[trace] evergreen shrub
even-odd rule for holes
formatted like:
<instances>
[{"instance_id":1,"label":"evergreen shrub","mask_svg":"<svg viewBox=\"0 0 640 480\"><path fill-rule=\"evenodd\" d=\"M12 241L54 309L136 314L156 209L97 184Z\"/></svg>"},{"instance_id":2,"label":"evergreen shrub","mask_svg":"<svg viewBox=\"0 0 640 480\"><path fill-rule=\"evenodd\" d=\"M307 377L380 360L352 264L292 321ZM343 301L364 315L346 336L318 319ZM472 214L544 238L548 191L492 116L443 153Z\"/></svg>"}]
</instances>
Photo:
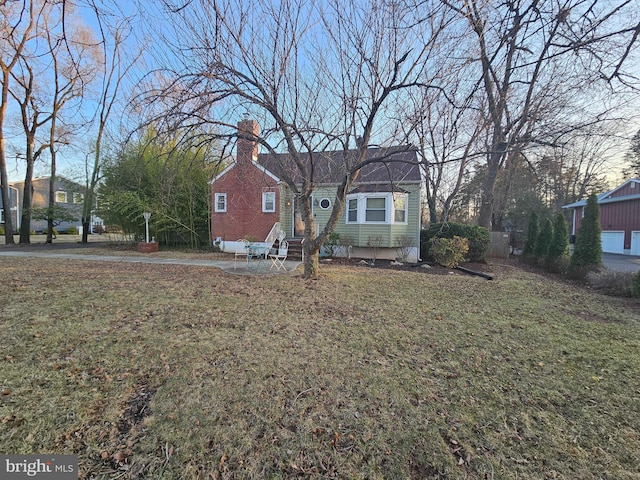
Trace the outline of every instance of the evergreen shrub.
<instances>
[{"instance_id":1,"label":"evergreen shrub","mask_svg":"<svg viewBox=\"0 0 640 480\"><path fill-rule=\"evenodd\" d=\"M545 265L549 248L552 242L554 233L553 229L553 225L550 219L547 218L543 223L538 236L537 237L534 247L534 257L537 264Z\"/></svg>"},{"instance_id":2,"label":"evergreen shrub","mask_svg":"<svg viewBox=\"0 0 640 480\"><path fill-rule=\"evenodd\" d=\"M468 239L455 236L452 238L447 238L437 237L432 240L432 245L430 249L430 255L440 264L449 268L455 268L462 262L465 260L469 247L469 243Z\"/></svg>"},{"instance_id":3,"label":"evergreen shrub","mask_svg":"<svg viewBox=\"0 0 640 480\"><path fill-rule=\"evenodd\" d=\"M599 206L597 200L597 196L595 193L590 195L584 208L584 216L580 227L577 233L573 255L572 255L569 269L570 277L583 280L588 272L598 270L602 264L601 231Z\"/></svg>"},{"instance_id":4,"label":"evergreen shrub","mask_svg":"<svg viewBox=\"0 0 640 480\"><path fill-rule=\"evenodd\" d=\"M429 228L421 231L421 257L424 259L434 259L430 254L433 239L438 238L447 238L451 239L456 236L468 239L468 251L466 259L471 262L479 262L483 261L489 246L489 231L486 227L473 226L450 222L440 223L431 224Z\"/></svg>"}]
</instances>

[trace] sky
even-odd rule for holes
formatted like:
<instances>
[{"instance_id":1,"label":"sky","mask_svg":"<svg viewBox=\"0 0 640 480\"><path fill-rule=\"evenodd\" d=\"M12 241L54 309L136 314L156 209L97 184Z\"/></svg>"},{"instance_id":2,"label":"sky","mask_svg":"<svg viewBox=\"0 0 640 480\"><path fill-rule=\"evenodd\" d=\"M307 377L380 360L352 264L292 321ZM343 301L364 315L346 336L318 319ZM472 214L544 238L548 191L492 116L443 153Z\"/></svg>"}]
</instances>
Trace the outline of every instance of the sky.
<instances>
[{"instance_id":1,"label":"sky","mask_svg":"<svg viewBox=\"0 0 640 480\"><path fill-rule=\"evenodd\" d=\"M76 148L63 148L58 156L58 174L74 179L82 179L84 175L84 166L85 160L90 153L91 142L94 137L94 131L78 131L78 136L75 140ZM144 35L150 33L148 26L169 36L173 33L164 25L168 23L158 18L150 22L146 22L149 18L134 17L129 51L135 51L145 40ZM24 177L24 163L19 157L21 138L19 134L9 136L8 141L14 148L9 148L7 159L9 177L11 181L22 181ZM135 6L134 2L110 2L105 0L104 5L110 9L110 18L114 19L127 15L133 15ZM133 71L126 79L125 90L136 85L150 69L154 60L150 55L145 57L139 68ZM122 121L126 123L131 113L125 113L125 105L118 105L112 116L112 125L116 125ZM149 1L141 1L148 15L163 15L159 2ZM83 20L92 28L97 30L98 25L92 12L86 8L80 8L79 12ZM45 161L38 163L35 170L35 176L45 176L49 174L48 160L45 156ZM640 123L628 122L625 134L631 135L640 127ZM91 116L96 104L86 101L84 115ZM155 43L148 48L148 53L162 51L162 46ZM618 159L622 157L625 147L624 141L619 141L620 151ZM613 179L617 175L619 168L615 166L610 173ZM164 49L165 53L169 54L169 49ZM636 74L640 79L640 71ZM635 109L640 113L640 108Z\"/></svg>"}]
</instances>

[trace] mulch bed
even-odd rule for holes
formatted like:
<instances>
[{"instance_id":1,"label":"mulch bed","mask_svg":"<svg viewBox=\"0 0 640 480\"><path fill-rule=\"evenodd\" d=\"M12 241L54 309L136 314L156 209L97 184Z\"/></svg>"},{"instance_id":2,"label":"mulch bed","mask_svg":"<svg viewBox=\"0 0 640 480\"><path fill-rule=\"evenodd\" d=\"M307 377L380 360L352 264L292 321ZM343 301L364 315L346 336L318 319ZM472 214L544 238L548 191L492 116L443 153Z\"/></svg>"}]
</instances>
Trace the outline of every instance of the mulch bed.
<instances>
[{"instance_id":1,"label":"mulch bed","mask_svg":"<svg viewBox=\"0 0 640 480\"><path fill-rule=\"evenodd\" d=\"M384 269L400 271L409 271L435 275L445 275L456 274L467 275L464 272L444 267L436 263L428 262L422 262L417 264L411 263L398 264L397 262L391 260L379 259L372 266L370 259L352 258L333 258L329 259L321 259L319 263L327 265L330 264L334 265L355 266L365 268L369 268ZM488 261L483 263L463 263L460 266L466 269L491 275L493 272L492 264ZM499 259L500 264L505 262L515 265L520 263L516 260L505 260Z\"/></svg>"}]
</instances>

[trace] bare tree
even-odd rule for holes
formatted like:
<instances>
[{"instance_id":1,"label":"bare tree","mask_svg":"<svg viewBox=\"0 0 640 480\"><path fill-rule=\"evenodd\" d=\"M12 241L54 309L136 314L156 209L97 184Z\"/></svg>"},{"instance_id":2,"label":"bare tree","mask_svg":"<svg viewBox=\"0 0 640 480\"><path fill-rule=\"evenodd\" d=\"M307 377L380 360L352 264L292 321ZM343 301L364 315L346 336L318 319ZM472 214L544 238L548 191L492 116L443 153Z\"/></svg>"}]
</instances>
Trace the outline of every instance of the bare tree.
<instances>
[{"instance_id":1,"label":"bare tree","mask_svg":"<svg viewBox=\"0 0 640 480\"><path fill-rule=\"evenodd\" d=\"M57 23L53 23L52 15L45 20L43 26L48 46L50 62L49 74L52 78L53 87L50 93L50 100L51 116L48 145L50 156L49 200L48 211L53 214L55 205L55 193L57 161L57 146L61 143L68 143L68 137L71 129L65 123L61 116L64 108L74 99L81 99L85 90L85 86L91 82L94 76L94 50L96 43L91 32L86 28L77 22L73 22L73 27L62 30L62 24L61 19L63 11L59 9L60 16ZM51 214L47 219L47 232L46 243L52 243L55 218ZM76 109L81 106L77 102Z\"/></svg>"},{"instance_id":2,"label":"bare tree","mask_svg":"<svg viewBox=\"0 0 640 480\"><path fill-rule=\"evenodd\" d=\"M2 33L2 38L0 42L0 68L2 75L2 81L0 99L0 183L3 207L5 210L10 206L6 154L5 124L9 102L9 91L12 74L23 54L26 45L33 35L37 15L36 8L33 1L26 0L22 2L12 2L0 9L0 26ZM11 214L6 214L5 219L5 243L14 244L13 233L13 224Z\"/></svg>"},{"instance_id":3,"label":"bare tree","mask_svg":"<svg viewBox=\"0 0 640 480\"><path fill-rule=\"evenodd\" d=\"M613 172L620 169L618 157L620 152L619 146L621 138L615 133L618 129L616 123L598 124L572 132L570 137L556 147L543 149L536 154L534 159L529 159L540 186L541 194L547 205L555 212L559 211L563 205L585 198L590 191L602 191L606 189L607 177Z\"/></svg>"},{"instance_id":4,"label":"bare tree","mask_svg":"<svg viewBox=\"0 0 640 480\"><path fill-rule=\"evenodd\" d=\"M14 86L9 91L19 106L20 112L21 124L25 138L25 150L24 157L26 165L26 170L22 196L20 234L20 243L30 244L30 227L33 191L33 177L35 163L39 158L49 147L49 143L38 141L37 134L39 129L51 121L53 114L46 110L37 91L38 87L35 83L37 73L31 63L33 59L23 55L19 61L20 70L12 72Z\"/></svg>"},{"instance_id":5,"label":"bare tree","mask_svg":"<svg viewBox=\"0 0 640 480\"><path fill-rule=\"evenodd\" d=\"M637 130L629 141L629 147L624 157L627 167L623 171L623 175L628 178L640 178L640 130Z\"/></svg>"},{"instance_id":6,"label":"bare tree","mask_svg":"<svg viewBox=\"0 0 640 480\"><path fill-rule=\"evenodd\" d=\"M640 30L635 1L599 2L573 0L546 2L515 0L502 2L468 2L462 5L446 2L469 26L473 36L472 51L479 63L479 77L488 108L488 123L491 134L486 160L487 172L478 221L480 225L490 227L494 200L494 189L497 176L509 153L521 151L540 140L542 119L555 115L571 106L570 98L594 87L597 82L607 82L605 88L613 85L612 80L617 80L619 85L627 85L637 80L625 74L624 64L631 59Z\"/></svg>"},{"instance_id":7,"label":"bare tree","mask_svg":"<svg viewBox=\"0 0 640 480\"><path fill-rule=\"evenodd\" d=\"M264 119L265 127L258 137L245 133L272 154L280 153L282 179L295 195L304 221L305 278L318 276L318 252L342 213L347 192L366 164L388 160L387 155L367 159L367 147L373 142L383 144L390 138L384 134L399 130L387 113L403 91L428 85L428 60L448 19L444 8L426 7L426 20L415 26L415 12L395 2L377 1L366 4L334 1L319 3L302 0L291 0L282 2L223 0L218 2L193 1L188 4L165 2L174 29L190 32L189 43L174 45L182 63L174 66L175 76L170 85L155 93L176 100L175 107L161 116L166 125L186 127L214 123L228 130L227 136L235 136L235 124L218 120L247 110ZM334 167L343 174L328 223L317 235L311 205L319 153L328 150L348 151ZM181 41L167 38L169 44Z\"/></svg>"},{"instance_id":8,"label":"bare tree","mask_svg":"<svg viewBox=\"0 0 640 480\"><path fill-rule=\"evenodd\" d=\"M103 161L103 153L102 144L106 131L107 125L114 107L119 99L123 82L141 56L142 48L139 46L131 52L126 51L126 43L131 31L130 19L126 16L114 22L106 9L97 2L90 0L89 5L99 26L100 44L102 48L101 58L99 62L101 84L97 101L97 107L94 119L97 126L93 145L92 160L85 163L85 193L82 212L82 243L87 243L91 225L92 214L96 204L96 190L101 177L101 169Z\"/></svg>"},{"instance_id":9,"label":"bare tree","mask_svg":"<svg viewBox=\"0 0 640 480\"><path fill-rule=\"evenodd\" d=\"M422 90L411 93L406 111L410 118L405 123L409 130L408 137L416 147L424 176L429 222L447 221L452 208L470 168L481 154L482 148L480 141L485 125L481 105L478 105L476 92L464 92L465 82L458 77L464 70L446 69L442 84L443 90Z\"/></svg>"}]
</instances>

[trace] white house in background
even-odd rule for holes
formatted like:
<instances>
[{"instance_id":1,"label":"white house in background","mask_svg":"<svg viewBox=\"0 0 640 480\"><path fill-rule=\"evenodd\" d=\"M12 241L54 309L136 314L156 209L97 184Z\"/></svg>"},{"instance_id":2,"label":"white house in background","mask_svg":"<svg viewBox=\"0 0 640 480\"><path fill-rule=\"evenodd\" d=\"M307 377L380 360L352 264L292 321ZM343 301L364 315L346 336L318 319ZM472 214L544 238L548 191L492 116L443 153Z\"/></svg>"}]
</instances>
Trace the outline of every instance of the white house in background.
<instances>
[{"instance_id":1,"label":"white house in background","mask_svg":"<svg viewBox=\"0 0 640 480\"><path fill-rule=\"evenodd\" d=\"M0 226L4 227L5 221L6 216L10 215L12 225L15 230L19 225L20 218L19 211L19 195L18 190L16 187L9 185L9 201L10 205L8 209L5 209L3 205L1 195L0 198Z\"/></svg>"},{"instance_id":2,"label":"white house in background","mask_svg":"<svg viewBox=\"0 0 640 480\"><path fill-rule=\"evenodd\" d=\"M64 222L56 226L56 230L61 233L65 233L72 227L76 228L78 232L81 232L81 221L84 198L85 187L82 185L60 176L56 176L55 183L55 204L69 211L77 220L70 222ZM47 208L49 201L50 181L50 177L41 177L33 179L32 183L33 187L32 206L35 208ZM23 204L24 182L15 182L10 185L18 191L18 207L17 211L18 223L22 214L20 206ZM45 232L47 228L47 221L33 221L32 219L30 229L37 233ZM101 219L92 215L91 228L91 233L104 224ZM13 226L16 230L20 227L16 221Z\"/></svg>"}]
</instances>

